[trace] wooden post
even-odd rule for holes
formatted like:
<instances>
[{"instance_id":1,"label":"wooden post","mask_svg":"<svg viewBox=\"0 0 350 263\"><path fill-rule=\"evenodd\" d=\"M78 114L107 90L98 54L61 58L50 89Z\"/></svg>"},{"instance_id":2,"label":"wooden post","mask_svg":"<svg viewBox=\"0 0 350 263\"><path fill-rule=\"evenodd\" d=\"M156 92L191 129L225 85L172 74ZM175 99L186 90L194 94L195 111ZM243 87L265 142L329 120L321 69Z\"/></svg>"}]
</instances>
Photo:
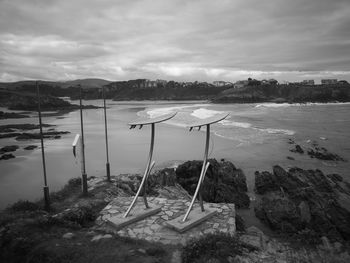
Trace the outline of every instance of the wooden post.
<instances>
[{"instance_id":1,"label":"wooden post","mask_svg":"<svg viewBox=\"0 0 350 263\"><path fill-rule=\"evenodd\" d=\"M103 85L102 89L104 105L104 117L105 131L105 135L106 153L106 167L107 181L111 182L110 173L110 166L109 159L108 142L108 138L107 125L107 121L106 104L105 92L105 88Z\"/></svg>"},{"instance_id":2,"label":"wooden post","mask_svg":"<svg viewBox=\"0 0 350 263\"><path fill-rule=\"evenodd\" d=\"M87 178L85 162L85 150L84 137L83 120L82 101L82 88L80 84L79 83L80 101L80 117L81 131L82 149L82 188L82 192L84 196L87 196L88 192L87 182Z\"/></svg>"},{"instance_id":3,"label":"wooden post","mask_svg":"<svg viewBox=\"0 0 350 263\"><path fill-rule=\"evenodd\" d=\"M45 210L49 210L50 208L50 201L49 188L47 184L46 165L44 147L43 137L42 124L41 112L40 93L39 88L38 81L36 81L36 88L38 104L38 111L39 123L40 133L41 147L42 157L43 169L44 181L44 185L43 190L44 194Z\"/></svg>"}]
</instances>

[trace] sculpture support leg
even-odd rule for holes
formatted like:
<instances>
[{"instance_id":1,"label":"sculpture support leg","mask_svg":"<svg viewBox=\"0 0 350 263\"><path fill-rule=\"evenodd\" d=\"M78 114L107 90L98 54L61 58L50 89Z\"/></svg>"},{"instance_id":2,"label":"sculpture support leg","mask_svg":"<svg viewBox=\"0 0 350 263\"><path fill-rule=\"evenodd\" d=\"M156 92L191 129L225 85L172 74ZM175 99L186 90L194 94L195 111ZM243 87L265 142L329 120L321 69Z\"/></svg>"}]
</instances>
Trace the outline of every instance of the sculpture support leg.
<instances>
[{"instance_id":1,"label":"sculpture support leg","mask_svg":"<svg viewBox=\"0 0 350 263\"><path fill-rule=\"evenodd\" d=\"M185 222L187 219L195 201L200 190L201 186L202 182L203 183L206 172L210 164L211 163L207 162L208 157L208 153L210 137L210 126L208 123L206 126L206 140L205 151L204 155L202 168L199 180L193 197L189 207L182 221L183 222ZM201 195L200 196L200 205L203 212L204 210L203 201Z\"/></svg>"},{"instance_id":2,"label":"sculpture support leg","mask_svg":"<svg viewBox=\"0 0 350 263\"><path fill-rule=\"evenodd\" d=\"M143 198L146 208L149 208L147 201L146 188L147 180L148 176L152 169L155 163L154 160L151 164L152 159L154 146L155 129L155 125L156 124L152 123L151 128L151 141L149 155L147 165L141 183L137 192L132 202L127 211L124 215L124 218L127 217L134 205L142 189L143 191Z\"/></svg>"}]
</instances>

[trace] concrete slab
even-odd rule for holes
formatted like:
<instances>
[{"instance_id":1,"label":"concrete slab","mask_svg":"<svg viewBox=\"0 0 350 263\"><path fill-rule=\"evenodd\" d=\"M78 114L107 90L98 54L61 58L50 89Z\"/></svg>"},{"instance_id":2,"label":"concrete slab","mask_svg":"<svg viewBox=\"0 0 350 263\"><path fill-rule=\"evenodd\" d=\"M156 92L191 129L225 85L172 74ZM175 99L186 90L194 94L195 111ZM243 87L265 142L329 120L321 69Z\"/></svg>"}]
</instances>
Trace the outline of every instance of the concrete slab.
<instances>
[{"instance_id":1,"label":"concrete slab","mask_svg":"<svg viewBox=\"0 0 350 263\"><path fill-rule=\"evenodd\" d=\"M184 216L185 215L182 215L172 220L166 222L166 225L170 228L175 230L178 232L182 233L194 227L204 221L215 215L217 211L217 209L210 208L207 206L205 206L205 210L206 211L202 212L200 207L197 207L193 209L185 222L182 221Z\"/></svg>"},{"instance_id":2,"label":"concrete slab","mask_svg":"<svg viewBox=\"0 0 350 263\"><path fill-rule=\"evenodd\" d=\"M133 208L128 216L124 218L124 213L121 213L111 217L107 219L107 223L111 225L117 229L121 229L126 226L131 224L142 220L148 217L158 213L162 210L162 206L150 206L147 210L144 206L142 207L136 204L137 205Z\"/></svg>"}]
</instances>

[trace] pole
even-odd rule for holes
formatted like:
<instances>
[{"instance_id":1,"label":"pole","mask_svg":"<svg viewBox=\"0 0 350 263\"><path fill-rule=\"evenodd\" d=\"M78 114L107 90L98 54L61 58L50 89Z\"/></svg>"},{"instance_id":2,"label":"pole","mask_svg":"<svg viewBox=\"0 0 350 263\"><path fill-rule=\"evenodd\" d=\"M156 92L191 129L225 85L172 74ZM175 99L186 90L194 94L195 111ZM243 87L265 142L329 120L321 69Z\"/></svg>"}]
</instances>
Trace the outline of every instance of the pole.
<instances>
[{"instance_id":1,"label":"pole","mask_svg":"<svg viewBox=\"0 0 350 263\"><path fill-rule=\"evenodd\" d=\"M82 164L83 162L82 169L82 191L84 196L87 196L88 192L87 187L87 177L85 163L85 149L84 138L83 121L82 102L82 89L81 85L79 85L80 99L80 119L81 129L82 147Z\"/></svg>"},{"instance_id":2,"label":"pole","mask_svg":"<svg viewBox=\"0 0 350 263\"><path fill-rule=\"evenodd\" d=\"M44 148L43 136L42 125L41 112L40 93L39 88L38 81L36 81L36 88L38 103L38 111L39 123L40 135L41 145L42 159L43 167L44 181L44 185L43 190L44 194L45 210L49 210L50 208L50 203L49 188L47 184L46 167L45 155Z\"/></svg>"},{"instance_id":3,"label":"pole","mask_svg":"<svg viewBox=\"0 0 350 263\"><path fill-rule=\"evenodd\" d=\"M106 152L106 165L107 181L109 182L111 181L110 174L110 166L109 159L108 142L107 124L106 101L105 94L105 88L103 85L102 90L103 94L104 108L104 118L105 130L105 134Z\"/></svg>"}]
</instances>

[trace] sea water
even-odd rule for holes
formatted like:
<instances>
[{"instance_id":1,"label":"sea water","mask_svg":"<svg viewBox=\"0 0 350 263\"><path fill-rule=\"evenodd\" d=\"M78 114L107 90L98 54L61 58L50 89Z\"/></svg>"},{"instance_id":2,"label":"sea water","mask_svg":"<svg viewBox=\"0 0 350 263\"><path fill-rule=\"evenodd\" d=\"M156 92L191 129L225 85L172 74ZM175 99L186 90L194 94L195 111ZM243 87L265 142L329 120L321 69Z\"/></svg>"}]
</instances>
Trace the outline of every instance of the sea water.
<instances>
[{"instance_id":1,"label":"sea water","mask_svg":"<svg viewBox=\"0 0 350 263\"><path fill-rule=\"evenodd\" d=\"M205 139L205 129L189 131L187 127L192 123L225 112L230 113L228 118L211 126L211 136L209 154L209 158L225 159L233 162L236 167L242 169L246 176L251 199L255 200L254 189L254 171L271 171L273 166L277 164L287 169L296 166L305 169L319 169L326 173L338 173L349 179L350 163L325 161L309 158L308 155L289 152L294 147L288 143L290 138L306 150L314 142L350 161L350 120L349 116L350 104L346 103L318 104L212 104L205 102L152 101L138 102L125 102L107 101L109 155L112 175L118 175L124 173L142 173L146 164L150 140L150 127L146 126L141 129L129 129L127 123L139 117L147 116L153 118L176 110L177 115L169 121L156 125L154 157L157 169L164 167L177 165L188 160L199 160L203 158ZM0 162L0 209L19 199L35 200L42 197L43 175L40 148L33 151L23 151L23 147L34 144L40 146L40 141L26 141L18 142L11 137L10 139L0 139L1 146L17 144L22 148L15 152L16 158ZM56 140L45 140L45 151L48 184L51 192L60 189L70 178L77 177L81 174L79 161L74 158L72 151L72 143L76 134L80 132L80 121L79 110L57 117L44 117L43 122L55 125L57 130L72 132ZM106 160L103 109L90 109L83 112L86 150L86 160L87 176L106 176L105 166ZM14 123L38 123L34 113L32 118L4 120L1 124ZM84 104L93 104L102 107L102 101L85 101ZM290 160L287 156L295 158Z\"/></svg>"}]
</instances>

